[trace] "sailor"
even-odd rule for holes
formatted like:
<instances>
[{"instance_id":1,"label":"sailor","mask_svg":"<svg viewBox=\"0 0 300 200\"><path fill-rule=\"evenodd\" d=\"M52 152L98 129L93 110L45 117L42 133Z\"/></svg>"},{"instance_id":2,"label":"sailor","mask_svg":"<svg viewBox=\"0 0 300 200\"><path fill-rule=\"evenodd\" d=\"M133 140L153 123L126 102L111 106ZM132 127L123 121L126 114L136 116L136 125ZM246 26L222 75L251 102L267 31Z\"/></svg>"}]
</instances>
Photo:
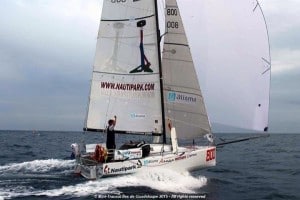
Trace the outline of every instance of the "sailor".
<instances>
[{"instance_id":1,"label":"sailor","mask_svg":"<svg viewBox=\"0 0 300 200\"><path fill-rule=\"evenodd\" d=\"M108 150L113 149L117 148L116 147L115 142L115 133L114 128L116 124L117 117L115 116L114 115L114 119L110 119L108 122L108 126L106 132L107 130L107 136L106 147Z\"/></svg>"},{"instance_id":2,"label":"sailor","mask_svg":"<svg viewBox=\"0 0 300 200\"><path fill-rule=\"evenodd\" d=\"M78 158L80 156L80 152L79 145L75 143L73 144L71 144L72 151L71 158L72 159Z\"/></svg>"}]
</instances>

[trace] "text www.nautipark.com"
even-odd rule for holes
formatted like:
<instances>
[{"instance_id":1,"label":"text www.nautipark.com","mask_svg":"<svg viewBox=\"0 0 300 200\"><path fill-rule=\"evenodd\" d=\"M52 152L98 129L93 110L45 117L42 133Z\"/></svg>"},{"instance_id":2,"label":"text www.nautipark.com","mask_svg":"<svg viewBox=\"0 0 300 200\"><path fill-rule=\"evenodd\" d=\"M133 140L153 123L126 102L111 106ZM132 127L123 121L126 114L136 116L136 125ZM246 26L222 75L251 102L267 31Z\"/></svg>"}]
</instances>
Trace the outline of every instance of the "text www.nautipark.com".
<instances>
[{"instance_id":1,"label":"text www.nautipark.com","mask_svg":"<svg viewBox=\"0 0 300 200\"><path fill-rule=\"evenodd\" d=\"M125 91L153 91L155 88L155 83L151 83L135 84L116 83L106 82L101 82L101 88L104 89L122 90Z\"/></svg>"}]
</instances>

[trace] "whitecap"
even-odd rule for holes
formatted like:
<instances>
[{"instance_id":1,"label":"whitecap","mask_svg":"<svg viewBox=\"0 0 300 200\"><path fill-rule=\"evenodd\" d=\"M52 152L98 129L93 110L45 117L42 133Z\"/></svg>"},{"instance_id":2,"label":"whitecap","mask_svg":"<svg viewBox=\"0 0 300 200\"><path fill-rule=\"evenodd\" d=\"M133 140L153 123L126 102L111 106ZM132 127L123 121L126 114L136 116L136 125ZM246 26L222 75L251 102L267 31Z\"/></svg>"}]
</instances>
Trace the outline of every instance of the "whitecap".
<instances>
[{"instance_id":1,"label":"whitecap","mask_svg":"<svg viewBox=\"0 0 300 200\"><path fill-rule=\"evenodd\" d=\"M4 196L4 198L34 196L45 196L52 197L67 196L76 197L111 194L118 195L122 193L120 188L131 187L147 187L161 192L182 193L188 193L192 194L198 192L200 188L207 184L207 178L202 176L195 177L187 172L183 173L179 173L166 168L153 168L153 169L144 170L134 174L115 177L105 178L93 181L88 181L74 185L64 186L60 188L48 190L35 190L29 187L24 187L0 189L0 196ZM0 172L4 172L10 170L17 171L22 169L36 172L47 172L60 167L65 169L74 165L74 161L56 160L44 160L28 162L29 163L12 164L0 167Z\"/></svg>"},{"instance_id":2,"label":"whitecap","mask_svg":"<svg viewBox=\"0 0 300 200\"><path fill-rule=\"evenodd\" d=\"M64 170L69 169L76 165L74 160L67 160L53 159L49 159L47 160L36 160L27 162L17 163L13 163L2 166L0 166L0 174L9 173L17 173L21 172L26 173L43 173L48 172L54 170Z\"/></svg>"},{"instance_id":3,"label":"whitecap","mask_svg":"<svg viewBox=\"0 0 300 200\"><path fill-rule=\"evenodd\" d=\"M127 187L135 187L139 186L148 187L162 192L185 193L196 193L198 189L206 185L207 181L206 177L201 176L197 177L194 177L187 172L183 173L179 173L168 169L150 169L152 170L142 171L135 174L116 177L106 178L101 179L94 181L90 181L72 186L65 186L59 189L50 190L41 192L35 195L58 196L64 195L77 196L85 196L101 194L119 194L121 193L118 188Z\"/></svg>"}]
</instances>

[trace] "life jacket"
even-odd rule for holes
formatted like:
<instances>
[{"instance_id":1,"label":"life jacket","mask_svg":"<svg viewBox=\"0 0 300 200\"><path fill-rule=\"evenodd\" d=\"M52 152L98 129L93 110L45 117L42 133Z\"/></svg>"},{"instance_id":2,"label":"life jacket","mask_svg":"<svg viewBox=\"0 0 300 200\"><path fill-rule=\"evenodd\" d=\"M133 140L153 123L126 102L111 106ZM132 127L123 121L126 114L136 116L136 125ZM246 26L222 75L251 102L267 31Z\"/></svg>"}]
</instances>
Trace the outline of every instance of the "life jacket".
<instances>
[{"instance_id":1,"label":"life jacket","mask_svg":"<svg viewBox=\"0 0 300 200\"><path fill-rule=\"evenodd\" d=\"M101 162L102 164L107 158L107 150L103 147L100 145L96 145L95 151L93 157L93 159L97 161L97 162Z\"/></svg>"}]
</instances>

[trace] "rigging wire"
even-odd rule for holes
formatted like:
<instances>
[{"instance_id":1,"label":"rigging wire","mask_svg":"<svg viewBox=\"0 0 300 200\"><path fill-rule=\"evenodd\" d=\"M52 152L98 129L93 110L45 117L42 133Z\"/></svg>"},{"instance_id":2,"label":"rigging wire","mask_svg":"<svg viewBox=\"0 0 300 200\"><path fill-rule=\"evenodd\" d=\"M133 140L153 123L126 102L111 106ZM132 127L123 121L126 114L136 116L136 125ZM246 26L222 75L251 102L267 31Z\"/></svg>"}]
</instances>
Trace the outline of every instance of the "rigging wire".
<instances>
[{"instance_id":1,"label":"rigging wire","mask_svg":"<svg viewBox=\"0 0 300 200\"><path fill-rule=\"evenodd\" d=\"M236 139L234 140L226 141L226 139L221 138L217 138L219 139L223 142L216 144L216 147L221 147L225 145L230 144L242 142L250 140L262 138L268 137L271 135L269 134L264 133L262 134L249 137Z\"/></svg>"}]
</instances>

